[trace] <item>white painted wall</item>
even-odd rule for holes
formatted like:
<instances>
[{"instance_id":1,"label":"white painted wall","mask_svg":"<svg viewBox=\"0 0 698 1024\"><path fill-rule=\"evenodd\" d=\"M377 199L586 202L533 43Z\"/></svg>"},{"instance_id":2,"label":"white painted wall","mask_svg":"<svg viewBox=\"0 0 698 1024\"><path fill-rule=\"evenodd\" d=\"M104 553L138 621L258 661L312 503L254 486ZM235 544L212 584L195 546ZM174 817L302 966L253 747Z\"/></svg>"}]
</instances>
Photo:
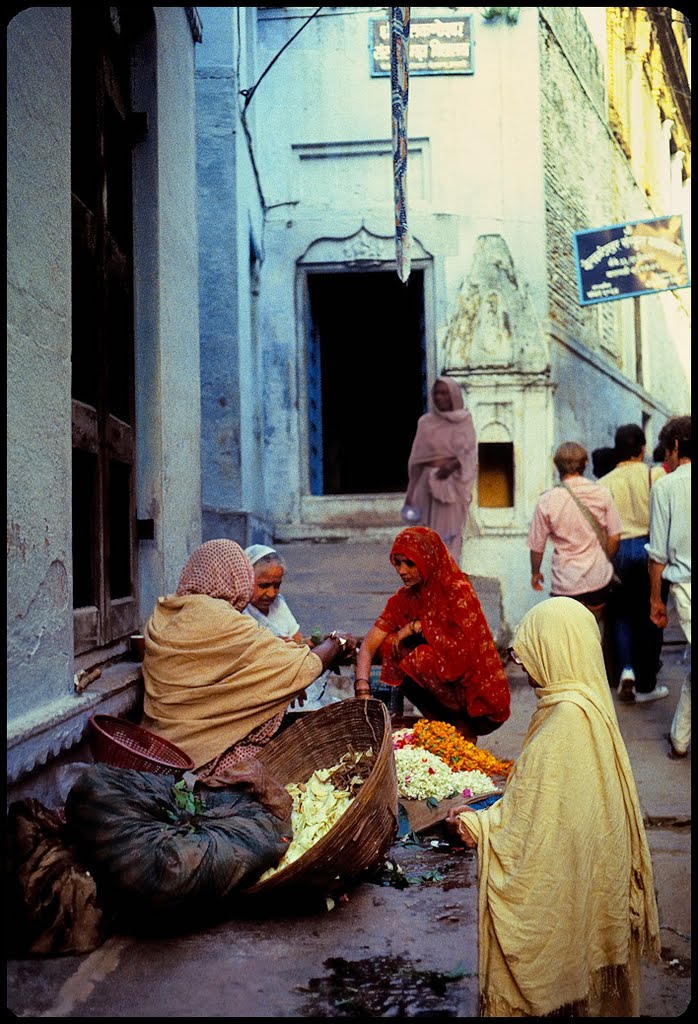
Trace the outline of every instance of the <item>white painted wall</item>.
<instances>
[{"instance_id":1,"label":"white painted wall","mask_svg":"<svg viewBox=\"0 0 698 1024\"><path fill-rule=\"evenodd\" d=\"M363 226L373 235L393 238L390 79L370 77L368 42L370 18L383 12L373 8L341 8L324 11L301 32L263 79L254 98L258 129L255 140L262 183L269 207L260 307L269 424L265 438L265 475L278 483L275 508L278 523L291 523L298 515L305 454L298 422L304 415L304 365L298 354L304 345L293 286L296 262L315 239L350 237ZM442 359L441 340L458 290L468 272L476 239L483 234L503 234L517 265L525 270L538 316L546 310L545 247L538 94L536 9L523 9L516 28L483 23L475 8L412 8L412 17L473 13L474 75L413 76L410 81L408 130L414 152L408 162L409 229L432 257L429 356L432 374ZM260 11L259 64L262 70L311 13L312 7Z\"/></svg>"}]
</instances>

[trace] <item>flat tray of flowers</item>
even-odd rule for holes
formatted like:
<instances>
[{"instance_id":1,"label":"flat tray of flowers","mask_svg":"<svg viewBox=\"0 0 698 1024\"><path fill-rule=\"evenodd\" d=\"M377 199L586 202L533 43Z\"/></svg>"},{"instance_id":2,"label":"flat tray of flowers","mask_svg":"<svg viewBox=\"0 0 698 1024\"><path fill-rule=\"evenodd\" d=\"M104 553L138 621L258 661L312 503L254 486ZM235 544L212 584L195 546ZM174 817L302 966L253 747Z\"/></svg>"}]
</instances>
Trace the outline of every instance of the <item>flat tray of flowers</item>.
<instances>
[{"instance_id":1,"label":"flat tray of flowers","mask_svg":"<svg viewBox=\"0 0 698 1024\"><path fill-rule=\"evenodd\" d=\"M500 795L514 761L503 761L484 748L463 738L452 725L419 717L410 722L396 717L392 721L394 754L395 758L399 801L408 817L412 832L424 831L444 820L452 808Z\"/></svg>"}]
</instances>

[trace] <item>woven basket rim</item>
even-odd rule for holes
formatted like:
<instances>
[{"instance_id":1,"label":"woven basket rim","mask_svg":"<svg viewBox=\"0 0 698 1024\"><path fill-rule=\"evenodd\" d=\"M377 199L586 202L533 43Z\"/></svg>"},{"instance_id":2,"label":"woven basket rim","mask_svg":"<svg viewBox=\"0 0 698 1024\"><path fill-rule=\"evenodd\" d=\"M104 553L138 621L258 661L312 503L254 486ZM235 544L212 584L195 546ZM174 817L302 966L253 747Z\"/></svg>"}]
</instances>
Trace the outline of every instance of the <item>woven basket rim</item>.
<instances>
[{"instance_id":1,"label":"woven basket rim","mask_svg":"<svg viewBox=\"0 0 698 1024\"><path fill-rule=\"evenodd\" d=\"M301 885L301 876L317 861L322 862L324 856L336 840L337 830L346 828L355 815L362 813L373 797L369 783L385 771L386 759L390 759L392 767L391 775L395 784L395 802L397 806L397 788L395 779L390 715L384 703L376 699L370 698L361 702L362 710L380 718L383 731L378 747L374 752L375 761L370 773L354 800L332 828L298 858L263 881L258 881L246 890L249 895L263 894L278 887ZM321 730L324 722L340 714L339 706L347 702L341 701L308 713L308 720L312 715L312 725ZM306 730L308 726L307 722L297 722L276 737L266 746L265 751L273 744L278 748L283 745L292 745L294 730L297 734ZM395 807L395 831L397 831L397 807ZM351 736L347 736L347 743L351 743ZM259 759L265 759L263 750ZM317 765L318 769L330 765ZM313 768L307 775L312 775ZM353 706L359 702L352 701Z\"/></svg>"},{"instance_id":2,"label":"woven basket rim","mask_svg":"<svg viewBox=\"0 0 698 1024\"><path fill-rule=\"evenodd\" d=\"M195 767L194 761L177 745L140 725L113 715L98 713L89 718L89 724L103 743L105 741L124 753L149 763L182 771L193 771ZM130 746L111 734L108 726L117 727L131 736L135 742L149 740L151 744L157 747L157 755L145 749L138 749Z\"/></svg>"}]
</instances>

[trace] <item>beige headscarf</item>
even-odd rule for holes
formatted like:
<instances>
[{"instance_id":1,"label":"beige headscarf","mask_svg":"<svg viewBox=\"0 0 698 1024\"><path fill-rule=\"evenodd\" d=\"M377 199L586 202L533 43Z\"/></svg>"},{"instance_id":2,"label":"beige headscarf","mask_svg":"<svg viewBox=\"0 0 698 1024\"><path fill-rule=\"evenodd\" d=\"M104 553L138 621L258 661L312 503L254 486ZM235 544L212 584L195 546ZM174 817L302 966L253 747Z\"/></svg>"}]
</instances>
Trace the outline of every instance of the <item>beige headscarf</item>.
<instances>
[{"instance_id":1,"label":"beige headscarf","mask_svg":"<svg viewBox=\"0 0 698 1024\"><path fill-rule=\"evenodd\" d=\"M254 590L254 574L250 561L239 545L231 540L222 538L207 541L200 545L190 556L181 573L177 591L177 595L198 594L228 601L237 611L242 611L250 601Z\"/></svg>"},{"instance_id":2,"label":"beige headscarf","mask_svg":"<svg viewBox=\"0 0 698 1024\"><path fill-rule=\"evenodd\" d=\"M660 945L652 866L633 774L617 721L604 666L598 627L593 615L576 600L559 596L540 603L525 616L516 632L513 648L531 677L541 684L535 690L537 706L503 798L487 811L465 815L468 830L478 842L479 882L479 970L483 1016L541 1016L572 1006L581 1015L596 1015L599 1007L612 1005L618 1016L638 1013L639 955L659 956Z\"/></svg>"}]
</instances>

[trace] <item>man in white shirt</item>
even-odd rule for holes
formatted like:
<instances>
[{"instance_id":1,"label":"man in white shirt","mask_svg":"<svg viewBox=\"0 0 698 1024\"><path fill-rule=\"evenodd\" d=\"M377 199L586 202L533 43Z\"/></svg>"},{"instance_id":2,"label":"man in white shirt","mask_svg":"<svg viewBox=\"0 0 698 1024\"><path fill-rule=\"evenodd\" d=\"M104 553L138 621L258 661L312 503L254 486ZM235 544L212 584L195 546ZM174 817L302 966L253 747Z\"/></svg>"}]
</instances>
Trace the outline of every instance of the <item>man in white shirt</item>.
<instances>
[{"instance_id":1,"label":"man in white shirt","mask_svg":"<svg viewBox=\"0 0 698 1024\"><path fill-rule=\"evenodd\" d=\"M650 583L650 617L653 623L661 629L667 626L667 610L661 595L661 583L663 578L669 582L681 626L690 646L691 640L691 415L670 418L659 433L659 441L665 449L669 472L655 483L651 492L650 521L650 537L648 546ZM691 676L690 670L683 684L669 735L671 757L685 757L690 744Z\"/></svg>"}]
</instances>

